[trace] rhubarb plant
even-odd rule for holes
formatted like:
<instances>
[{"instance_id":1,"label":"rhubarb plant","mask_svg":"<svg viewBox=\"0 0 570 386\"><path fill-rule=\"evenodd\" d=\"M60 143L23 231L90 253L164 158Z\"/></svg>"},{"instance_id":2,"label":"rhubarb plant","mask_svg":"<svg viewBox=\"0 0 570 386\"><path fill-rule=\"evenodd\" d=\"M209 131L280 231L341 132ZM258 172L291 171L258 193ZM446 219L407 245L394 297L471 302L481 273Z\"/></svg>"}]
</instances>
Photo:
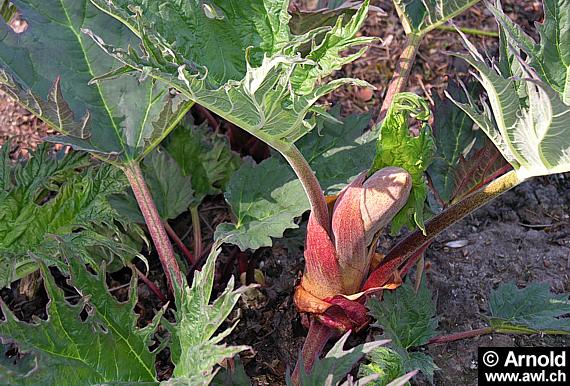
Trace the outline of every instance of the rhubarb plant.
<instances>
[{"instance_id":1,"label":"rhubarb plant","mask_svg":"<svg viewBox=\"0 0 570 386\"><path fill-rule=\"evenodd\" d=\"M426 100L404 89L421 39L478 1L394 1L409 40L373 128L367 131L370 114L342 119L338 110L327 111L317 100L344 84L372 87L362 80L329 76L363 55L374 38L359 35L369 8L369 0L327 12L328 21L319 27L299 13L292 21L287 0L211 1L84 0L72 2L13 0L29 26L19 35L3 22L0 43L0 88L60 134L47 139L75 150L59 159L49 159L45 147L24 163L12 163L7 145L3 149L0 172L0 248L1 263L11 262L2 278L6 284L39 267L48 297L47 320L23 323L4 305L0 336L18 343L22 352L31 352L38 367L30 370L28 361L6 372L6 377L30 384L55 375L71 384L159 382L154 366L157 352L168 346L174 374L164 384L207 384L215 379L215 365L247 348L220 344L236 324L217 333L241 295L231 282L211 304L215 265L222 243L236 244L242 251L269 246L288 229L297 227L303 214L309 209L304 252L305 268L293 298L309 329L299 360L288 380L294 384L339 384L364 353L386 342L379 341L344 351L348 331L361 331L375 319L392 342L369 356L372 361L363 371L389 372L394 385L404 384L419 370L430 378L436 366L415 348L452 339L436 336L431 298L424 282L401 287L406 275L418 261L416 279L422 279L422 253L439 233L476 209L530 177L570 171L570 142L565 47L566 0L545 0L545 21L540 27L540 44L528 37L501 12L500 5L489 7L500 22L500 59L496 62L486 60L463 35L468 55L460 54L473 68L486 94L476 103L472 92L449 94L460 109L437 108L433 118ZM134 272L127 304L118 303L109 292L104 257L117 255L126 264L139 250L125 243L129 229L140 229L125 219L146 224L174 297L175 310L161 309L148 328L139 329L133 310L136 300ZM564 332L567 328L559 317L568 311L563 296L551 303L542 287L524 293L537 302L528 307L519 290L509 285L494 292L488 332ZM211 254L189 287L167 234L187 253L167 222L190 208L195 232L195 255L188 262L197 269L202 248L197 207L204 198L224 191L235 220L218 225ZM194 103L270 145L276 153L258 165L246 160L233 176L239 162L220 137L205 128L179 123ZM68 304L50 266L66 274L81 301ZM377 251L378 239L390 229L393 235L408 231L390 251ZM329 340L343 336L324 359L318 358ZM483 130L497 150L471 129L471 120ZM430 186L439 205L426 205ZM368 374L359 384L378 378L378 374ZM151 352L150 338L162 339ZM557 54L548 48L555 42Z\"/></svg>"},{"instance_id":2,"label":"rhubarb plant","mask_svg":"<svg viewBox=\"0 0 570 386\"><path fill-rule=\"evenodd\" d=\"M23 377L15 379L8 383L29 384L62 384L73 385L96 384L114 382L141 382L157 380L154 365L156 353L149 351L150 340L160 321L162 312L158 313L152 323L142 329L137 328L137 316L132 312L137 301L136 292L136 280L132 280L130 288L130 299L125 303L118 303L108 291L103 280L105 273L103 268L97 276L90 273L79 260L69 259L70 284L78 288L81 297L77 304L71 305L66 301L63 290L58 287L47 266L43 263L39 263L45 288L50 300L47 310L48 320L37 320L32 324L19 321L4 303L2 309L5 320L0 323L0 334L18 343L21 350L35 357L36 367ZM83 318L79 315L83 312L86 314Z\"/></svg>"}]
</instances>

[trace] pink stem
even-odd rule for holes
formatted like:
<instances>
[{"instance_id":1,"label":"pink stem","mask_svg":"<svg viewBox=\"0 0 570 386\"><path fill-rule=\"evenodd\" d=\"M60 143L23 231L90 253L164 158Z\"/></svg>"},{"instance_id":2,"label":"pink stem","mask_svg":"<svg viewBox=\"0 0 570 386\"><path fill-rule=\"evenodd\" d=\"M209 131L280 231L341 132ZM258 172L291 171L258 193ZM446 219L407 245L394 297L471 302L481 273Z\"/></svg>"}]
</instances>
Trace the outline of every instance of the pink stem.
<instances>
[{"instance_id":1,"label":"pink stem","mask_svg":"<svg viewBox=\"0 0 570 386\"><path fill-rule=\"evenodd\" d=\"M174 290L174 280L176 280L178 286L182 287L183 283L183 276L178 265L173 249L157 209L147 185L142 174L139 164L137 162L133 162L124 166L123 170L128 179L152 239L160 260L168 282L170 290Z\"/></svg>"},{"instance_id":2,"label":"pink stem","mask_svg":"<svg viewBox=\"0 0 570 386\"><path fill-rule=\"evenodd\" d=\"M319 321L311 317L310 327L301 352L301 356L297 361L295 368L293 372L292 379L294 385L299 385L300 383L301 366L303 366L305 373L310 373L316 360L320 355L326 344L333 335L333 330L319 322Z\"/></svg>"},{"instance_id":3,"label":"pink stem","mask_svg":"<svg viewBox=\"0 0 570 386\"><path fill-rule=\"evenodd\" d=\"M426 344L441 344L463 339L489 334L493 333L495 330L491 327L483 328L461 332L448 335L435 337L429 340Z\"/></svg>"},{"instance_id":4,"label":"pink stem","mask_svg":"<svg viewBox=\"0 0 570 386\"><path fill-rule=\"evenodd\" d=\"M325 229L332 241L332 233L330 219L328 208L324 194L319 182L309 164L294 144L289 145L291 146L277 149L284 157L293 169L300 181L307 195L311 208L312 214L323 229Z\"/></svg>"},{"instance_id":5,"label":"pink stem","mask_svg":"<svg viewBox=\"0 0 570 386\"><path fill-rule=\"evenodd\" d=\"M397 94L403 91L407 83L422 39L421 35L410 34L405 47L399 58L396 69L388 87L380 112L379 116L376 122L378 125L382 122L391 106L396 95Z\"/></svg>"},{"instance_id":6,"label":"pink stem","mask_svg":"<svg viewBox=\"0 0 570 386\"><path fill-rule=\"evenodd\" d=\"M150 290L164 303L166 303L167 299L156 285L145 275L139 270L135 267L133 266L140 280L145 283Z\"/></svg>"},{"instance_id":7,"label":"pink stem","mask_svg":"<svg viewBox=\"0 0 570 386\"><path fill-rule=\"evenodd\" d=\"M170 237L176 244L185 256L187 258L189 265L193 265L196 261L195 257L185 245L173 229L168 223L167 220L163 221L166 231Z\"/></svg>"}]
</instances>

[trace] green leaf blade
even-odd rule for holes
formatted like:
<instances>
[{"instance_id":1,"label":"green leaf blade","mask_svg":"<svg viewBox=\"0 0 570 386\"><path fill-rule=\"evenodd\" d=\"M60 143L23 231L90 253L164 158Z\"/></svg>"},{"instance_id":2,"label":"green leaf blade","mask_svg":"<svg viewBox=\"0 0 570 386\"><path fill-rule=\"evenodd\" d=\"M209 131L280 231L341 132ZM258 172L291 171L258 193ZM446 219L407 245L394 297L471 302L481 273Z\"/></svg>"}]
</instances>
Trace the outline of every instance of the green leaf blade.
<instances>
[{"instance_id":1,"label":"green leaf blade","mask_svg":"<svg viewBox=\"0 0 570 386\"><path fill-rule=\"evenodd\" d=\"M92 78L111 71L117 67L113 59L105 56L97 46L82 30L93 28L101 29L102 35L124 48L136 42L135 37L130 31L112 18L100 12L87 0L73 2L26 0L14 0L28 24L28 28L18 35L3 23L0 44L0 88L54 129L65 135L52 140L92 152L115 156L119 155L124 161L139 158L148 148L156 145L153 140L164 135L191 105L177 97L172 97L165 87L149 80L141 82L132 76L122 77L111 82L102 82L92 86L88 84ZM170 123L159 117L165 115L170 115Z\"/></svg>"},{"instance_id":2,"label":"green leaf blade","mask_svg":"<svg viewBox=\"0 0 570 386\"><path fill-rule=\"evenodd\" d=\"M218 194L224 191L232 175L239 167L241 160L238 155L232 151L226 138L211 131L204 125L181 124L178 128L173 131L164 143L164 148L177 162L185 176L190 176L194 192L194 199L190 205L198 206L206 196Z\"/></svg>"},{"instance_id":3,"label":"green leaf blade","mask_svg":"<svg viewBox=\"0 0 570 386\"><path fill-rule=\"evenodd\" d=\"M404 27L406 34L416 34L421 36L443 24L464 12L479 2L481 0L393 0Z\"/></svg>"},{"instance_id":4,"label":"green leaf blade","mask_svg":"<svg viewBox=\"0 0 570 386\"><path fill-rule=\"evenodd\" d=\"M298 227L293 220L308 210L310 206L301 184L296 178L293 171L275 157L271 157L258 165L245 164L231 179L225 196L226 200L231 206L236 218L235 224L225 223L218 226L215 233L215 239L234 244L244 251L249 248L254 250L272 244L271 237L282 238L284 230ZM262 185L258 181L263 181Z\"/></svg>"},{"instance_id":5,"label":"green leaf blade","mask_svg":"<svg viewBox=\"0 0 570 386\"><path fill-rule=\"evenodd\" d=\"M465 45L472 56L463 56L480 74L479 80L487 92L488 102L483 102L483 112L471 101L467 104L456 102L486 133L499 149L505 158L515 169L520 180L535 176L564 172L570 170L570 106L564 104L560 96L548 84L544 82L523 62L515 51L511 51L511 56L518 58L520 66L518 67L527 78L521 79L505 78L511 74L504 75L499 72L499 67L489 66L471 43L463 35ZM500 68L510 70L506 65L505 57L509 55L502 49L502 64ZM508 43L502 42L502 48ZM506 34L500 34L504 38Z\"/></svg>"},{"instance_id":6,"label":"green leaf blade","mask_svg":"<svg viewBox=\"0 0 570 386\"><path fill-rule=\"evenodd\" d=\"M392 340L393 345L406 349L426 344L430 338L436 336L437 320L435 317L436 312L435 303L433 302L431 293L427 288L425 284L423 279L417 293L412 285L408 283L398 288L396 291L386 292L382 301L374 299L370 299L367 304L371 314L374 318L383 328L385 337Z\"/></svg>"},{"instance_id":7,"label":"green leaf blade","mask_svg":"<svg viewBox=\"0 0 570 386\"><path fill-rule=\"evenodd\" d=\"M172 360L175 365L172 379L165 384L179 384L208 385L215 375L214 366L224 359L230 358L249 347L245 346L228 346L220 343L233 329L235 325L213 336L228 316L237 302L241 294L241 290L235 290L232 278L225 289L211 305L210 300L212 292L216 259L221 250L217 242L213 247L204 266L201 271L195 271L192 287L185 285L180 288L177 284L174 290L177 307L176 318L176 324L169 327L173 334L172 353Z\"/></svg>"},{"instance_id":8,"label":"green leaf blade","mask_svg":"<svg viewBox=\"0 0 570 386\"><path fill-rule=\"evenodd\" d=\"M109 262L118 257L120 261L127 256L130 260L140 251L128 242L129 233L143 235L139 227L122 219L106 200L112 195L121 192L126 188L127 182L121 171L109 165L89 165L88 157L75 153L62 156L50 153L48 146L42 145L26 162L8 166L4 180L5 189L0 191L0 285L5 286L37 269L32 256L36 256L51 265L56 264L65 271L66 266L61 261L61 246L72 249L76 256L98 267L102 257ZM1 149L3 160L10 149L7 145Z\"/></svg>"},{"instance_id":9,"label":"green leaf blade","mask_svg":"<svg viewBox=\"0 0 570 386\"><path fill-rule=\"evenodd\" d=\"M363 48L354 55L343 57L339 53L353 46L369 43L372 39L355 36L368 9L368 0L345 27L339 23L331 29L319 29L300 36L290 35L288 24L289 16L287 12L288 0L259 0L235 4L229 0L209 1L209 11L197 10L198 4L193 2L171 4L166 2L158 12L150 2L136 1L136 7L123 0L110 1L93 0L101 9L128 25L142 39L147 56L125 50L116 44L110 45L96 35L97 31L91 34L96 42L108 53L126 65L175 88L194 101L278 149L284 149L311 130L313 125L306 117L312 106L319 98L344 84L369 85L354 79L340 79L317 86L317 82L344 64L354 60L365 52ZM230 70L218 70L220 52L237 54L229 63L237 62L239 52L242 73L229 76ZM216 25L216 31L200 41L193 25L188 23L194 14L204 23ZM298 53L300 46L311 46L310 52L303 56ZM174 28L171 21L184 18L180 25ZM235 31L243 27L249 32L245 36ZM213 41L212 37L217 35L228 38ZM322 37L321 45L314 42L317 36ZM203 47L209 54L198 54Z\"/></svg>"},{"instance_id":10,"label":"green leaf blade","mask_svg":"<svg viewBox=\"0 0 570 386\"><path fill-rule=\"evenodd\" d=\"M555 90L566 105L570 105L570 43L570 27L570 0L545 0L543 4L545 18L543 23L537 25L540 41L536 42L506 16L499 7L488 6L513 43L530 57L530 64L537 72L542 81L546 83Z\"/></svg>"},{"instance_id":11,"label":"green leaf blade","mask_svg":"<svg viewBox=\"0 0 570 386\"><path fill-rule=\"evenodd\" d=\"M123 304L119 303L109 294L102 276L89 273L80 261L71 260L72 284L81 287L81 292L85 297L77 305L72 306L65 300L63 292L56 284L45 264L40 264L45 288L51 300L48 305L48 321L38 320L33 326L20 321L2 304L5 321L0 323L0 334L16 341L23 350L29 350L40 355L40 374L31 375L42 379L42 383L49 379L63 385L82 385L118 382L154 381L156 376L154 368L154 354L148 350L149 334L157 326L158 320L146 331L135 329L137 316L132 312L136 299L136 288L134 280L131 285L131 296L128 302ZM85 305L91 306L91 312L83 322L79 315Z\"/></svg>"},{"instance_id":12,"label":"green leaf blade","mask_svg":"<svg viewBox=\"0 0 570 386\"><path fill-rule=\"evenodd\" d=\"M548 283L532 283L525 288L520 289L512 282L501 285L491 293L489 304L491 316L491 325L498 330L505 332L523 330L528 332L561 333L566 334L570 333L570 319L562 317L570 312L570 302L567 294L551 295Z\"/></svg>"}]
</instances>

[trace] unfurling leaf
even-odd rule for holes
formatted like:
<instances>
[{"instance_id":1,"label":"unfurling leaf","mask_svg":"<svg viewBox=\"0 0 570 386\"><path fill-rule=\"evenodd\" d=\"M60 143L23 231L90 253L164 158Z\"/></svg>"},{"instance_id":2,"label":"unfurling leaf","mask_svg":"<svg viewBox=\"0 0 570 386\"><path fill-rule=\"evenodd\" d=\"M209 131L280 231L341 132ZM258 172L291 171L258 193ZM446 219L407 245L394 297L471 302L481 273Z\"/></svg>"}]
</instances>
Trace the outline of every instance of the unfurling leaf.
<instances>
[{"instance_id":1,"label":"unfurling leaf","mask_svg":"<svg viewBox=\"0 0 570 386\"><path fill-rule=\"evenodd\" d=\"M425 181L424 173L431 163L435 151L435 147L430 128L426 122L429 118L430 111L424 99L412 93L400 93L395 96L394 101L380 127L377 145L376 156L370 169L369 174L388 166L401 167L411 175L413 185L409 200L402 210L392 219L391 234L397 234L404 225L412 229L417 226L424 231L424 206L427 196L427 185ZM411 135L408 123L410 116L420 121L422 125L417 136Z\"/></svg>"},{"instance_id":2,"label":"unfurling leaf","mask_svg":"<svg viewBox=\"0 0 570 386\"><path fill-rule=\"evenodd\" d=\"M101 51L80 29L87 28L100 30L103 38L111 40L120 47L136 46L136 36L119 22L99 11L87 0L68 2L53 0L12 0L29 26L24 32L17 34L6 23L0 22L1 37L0 44L0 88L25 108L41 119L64 136L50 137L50 141L61 143L123 161L139 159L154 147L170 131L191 105L179 96L170 95L168 88L151 80L141 81L131 75L89 86L91 78L116 70L116 62Z\"/></svg>"},{"instance_id":3,"label":"unfurling leaf","mask_svg":"<svg viewBox=\"0 0 570 386\"><path fill-rule=\"evenodd\" d=\"M124 220L112 209L107 200L111 195L122 192L127 187L127 182L120 170L110 165L89 165L89 157L75 153L51 153L48 146L44 144L30 156L29 161L12 164L9 158L9 144L0 148L0 283L1 287L36 270L37 266L32 256L51 265L55 264L65 271L66 265L61 262L61 246L71 250L76 256L98 268L102 256L109 262L115 257L129 260L138 255L139 250L129 240L131 231L143 235L139 227Z\"/></svg>"},{"instance_id":4,"label":"unfurling leaf","mask_svg":"<svg viewBox=\"0 0 570 386\"><path fill-rule=\"evenodd\" d=\"M472 100L467 103L454 102L460 107L481 127L516 171L520 181L530 177L570 171L570 106L564 104L560 96L547 83L545 79L541 79L514 52L513 55L519 62L525 78L511 78L511 73L505 75L500 71L510 71L507 65L490 67L471 43L464 36L464 42L471 55L459 55L478 71L480 81L488 94L488 101L481 101L484 110L482 112Z\"/></svg>"},{"instance_id":5,"label":"unfurling leaf","mask_svg":"<svg viewBox=\"0 0 570 386\"><path fill-rule=\"evenodd\" d=\"M332 218L332 229L334 237L336 256L341 274L343 287L343 294L350 295L359 292L370 268L370 255L367 250L377 232L385 227L407 202L412 184L411 176L403 169L395 167L388 167L378 170L367 179L365 171L359 176L340 193L334 206ZM309 273L309 260L314 259L320 260L320 256L311 256L306 253L307 273ZM306 288L310 293L311 288ZM309 226L308 231L312 232Z\"/></svg>"},{"instance_id":6,"label":"unfurling leaf","mask_svg":"<svg viewBox=\"0 0 570 386\"><path fill-rule=\"evenodd\" d=\"M338 79L321 84L323 78L362 55L365 48L343 58L339 53L355 46L369 43L375 39L355 36L364 21L368 6L368 0L346 25L339 19L333 27L321 27L300 36L291 35L288 24L290 17L287 11L289 0L259 0L240 2L239 6L228 0L212 0L208 4L223 11L223 19L203 11L199 1L170 1L160 2L116 0L92 0L98 7L127 25L140 37L145 52L140 54L132 50L126 50L111 39L106 38L98 28L88 32L101 47L129 68L139 71L142 75L157 79L175 88L192 100L278 149L285 149L312 129L315 124L307 119L307 115L319 98L343 84L355 83L365 87L369 84L353 79ZM304 56L298 55L299 47L308 45L311 50Z\"/></svg>"},{"instance_id":7,"label":"unfurling leaf","mask_svg":"<svg viewBox=\"0 0 570 386\"><path fill-rule=\"evenodd\" d=\"M393 0L405 31L407 35L412 34L422 35L454 18L473 6L481 0Z\"/></svg>"},{"instance_id":8,"label":"unfurling leaf","mask_svg":"<svg viewBox=\"0 0 570 386\"><path fill-rule=\"evenodd\" d=\"M105 270L101 269L98 275L91 274L81 262L69 255L70 284L78 289L81 298L77 304L73 305L66 302L63 290L58 287L47 266L39 262L45 289L50 300L47 307L48 320L37 319L31 324L19 321L3 302L1 306L5 321L0 321L0 336L14 340L19 345L20 350L36 357L37 365L33 371L15 379L18 384L40 385L41 384L77 386L126 382L156 381L155 354L148 349L152 335L155 331L161 318L161 313L157 314L152 323L142 329L137 328L137 316L133 310L137 302L136 275L133 275L130 287L130 295L127 303L120 303L110 294L105 282Z\"/></svg>"},{"instance_id":9,"label":"unfurling leaf","mask_svg":"<svg viewBox=\"0 0 570 386\"><path fill-rule=\"evenodd\" d=\"M491 293L489 304L491 316L490 325L498 331L506 333L513 332L563 334L570 334L570 319L564 316L570 313L570 305L569 294L554 295L550 293L548 283L533 283L524 288L520 289L512 282L501 285Z\"/></svg>"},{"instance_id":10,"label":"unfurling leaf","mask_svg":"<svg viewBox=\"0 0 570 386\"><path fill-rule=\"evenodd\" d=\"M215 263L221 250L217 242L212 248L207 260L201 271L195 271L192 286L188 287L185 282L181 288L175 281L174 293L177 309L175 313L176 324L167 326L172 334L171 357L175 367L172 379L162 383L166 385L208 385L214 377L215 373L214 368L218 363L248 348L247 346L229 346L219 343L230 334L236 324L214 335L233 309L241 294L241 290L234 290L234 282L232 277L225 290L210 304L214 279Z\"/></svg>"}]
</instances>

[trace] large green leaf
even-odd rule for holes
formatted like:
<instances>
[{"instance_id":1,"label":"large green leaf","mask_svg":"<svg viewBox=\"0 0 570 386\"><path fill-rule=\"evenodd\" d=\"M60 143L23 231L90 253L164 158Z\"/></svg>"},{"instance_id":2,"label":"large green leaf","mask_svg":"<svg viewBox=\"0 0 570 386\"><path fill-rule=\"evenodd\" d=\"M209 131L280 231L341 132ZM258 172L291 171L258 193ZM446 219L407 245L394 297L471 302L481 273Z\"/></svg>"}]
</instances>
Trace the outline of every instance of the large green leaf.
<instances>
[{"instance_id":1,"label":"large green leaf","mask_svg":"<svg viewBox=\"0 0 570 386\"><path fill-rule=\"evenodd\" d=\"M252 1L214 0L207 2L193 0L184 2L173 0L159 2L144 0L92 0L96 5L130 27L140 38L145 50L144 56L123 48L112 39L107 39L98 28L90 32L97 43L126 66L125 71L136 71L164 82L180 91L189 98L280 150L287 150L292 143L311 130L314 124L305 118L319 97L346 83L368 84L352 79L338 79L322 84L321 79L362 55L365 48L344 58L340 53L354 46L370 43L374 38L355 37L366 16L368 0L346 25L339 19L334 27L322 27L301 36L291 35L288 24L288 0L256 0ZM308 44L311 50L302 57L298 52L300 47ZM314 43L317 37L321 43Z\"/></svg>"},{"instance_id":2,"label":"large green leaf","mask_svg":"<svg viewBox=\"0 0 570 386\"><path fill-rule=\"evenodd\" d=\"M414 93L401 93L396 95L393 102L380 126L375 159L370 169L369 174L388 166L396 166L405 169L412 177L412 189L407 203L396 215L392 220L391 229L391 234L397 234L404 225L413 230L416 225L425 232L424 217L424 207L427 196L427 186L424 175L432 161L435 150L435 146L430 127L427 122L430 116L430 111L425 100ZM416 118L421 124L419 135L415 136L410 133L409 118Z\"/></svg>"},{"instance_id":3,"label":"large green leaf","mask_svg":"<svg viewBox=\"0 0 570 386\"><path fill-rule=\"evenodd\" d=\"M511 41L528 55L530 64L535 70L542 81L546 83L559 94L565 104L570 106L570 0L544 0L544 23L536 25L540 38L540 42L536 43L533 38L526 34L521 27L512 22L500 9L500 2L498 9L490 4L489 8L506 31Z\"/></svg>"},{"instance_id":4,"label":"large green leaf","mask_svg":"<svg viewBox=\"0 0 570 386\"><path fill-rule=\"evenodd\" d=\"M231 224L225 223L216 228L216 238L226 237L226 242L236 244L243 250L248 248L255 249L273 244L271 238L281 238L285 229L298 228L294 220L311 208L302 186L284 159L276 155L256 166L247 163L231 178L225 196L237 221ZM350 115L342 122L317 118L318 125L322 129L305 136L298 143L300 150L314 171L326 194L336 194L357 175L367 168L372 162L377 134L373 131L362 133L367 127L370 115ZM340 114L339 108L334 108L331 112L334 117L338 118Z\"/></svg>"},{"instance_id":5,"label":"large green leaf","mask_svg":"<svg viewBox=\"0 0 570 386\"><path fill-rule=\"evenodd\" d=\"M201 271L195 271L192 286L188 287L184 282L182 287L175 283L174 295L177 308L175 315L177 324L168 326L172 334L171 357L175 366L172 379L162 384L167 385L208 385L215 376L214 368L221 361L247 349L247 346L229 346L219 343L230 334L236 324L213 336L233 309L241 294L241 290L234 290L233 276L224 291L210 304L213 286L216 260L221 250L217 242L212 248L206 263Z\"/></svg>"},{"instance_id":6,"label":"large green leaf","mask_svg":"<svg viewBox=\"0 0 570 386\"><path fill-rule=\"evenodd\" d=\"M29 27L22 33L17 35L6 23L0 23L0 88L49 125L64 135L51 140L126 161L139 158L154 147L174 126L190 106L181 96L171 96L166 87L151 80L141 81L134 77L123 77L110 82L101 82L94 85L87 84L94 77L117 69L115 61L104 54L90 38L80 31L84 28L99 29L103 37L122 47L136 44L136 37L125 26L98 10L87 0L13 0Z\"/></svg>"},{"instance_id":7,"label":"large green leaf","mask_svg":"<svg viewBox=\"0 0 570 386\"><path fill-rule=\"evenodd\" d=\"M250 163L245 164L235 173L230 181L225 197L231 207L235 217L234 223L222 223L216 228L215 239L220 240L236 245L243 251L249 248L253 250L266 246L272 246L272 237L281 238L286 229L299 227L293 220L310 208L309 204L301 184L292 171L285 163L274 156L257 165Z\"/></svg>"},{"instance_id":8,"label":"large green leaf","mask_svg":"<svg viewBox=\"0 0 570 386\"><path fill-rule=\"evenodd\" d=\"M480 81L488 94L488 101L483 101L483 112L470 99L468 103L456 102L485 132L501 152L504 157L517 171L520 180L534 176L565 172L570 170L570 106L565 105L558 94L547 84L541 81L523 61L520 68L524 73L525 79L511 78L501 73L498 67L489 66L471 43L464 36L464 42L471 55L460 55L478 70Z\"/></svg>"},{"instance_id":9,"label":"large green leaf","mask_svg":"<svg viewBox=\"0 0 570 386\"><path fill-rule=\"evenodd\" d=\"M570 319L564 316L570 313L570 307L569 294L551 295L548 283L532 283L526 287L520 289L512 282L501 285L491 293L489 304L491 316L490 320L491 326L500 332L548 333L561 333L570 334Z\"/></svg>"},{"instance_id":10,"label":"large green leaf","mask_svg":"<svg viewBox=\"0 0 570 386\"><path fill-rule=\"evenodd\" d=\"M412 34L423 35L433 29L441 25L462 13L480 1L481 0L393 0L405 30L406 34Z\"/></svg>"},{"instance_id":11,"label":"large green leaf","mask_svg":"<svg viewBox=\"0 0 570 386\"><path fill-rule=\"evenodd\" d=\"M61 265L61 244L72 250L74 254L97 267L100 263L95 257L107 257L108 261L114 257L131 259L138 254L138 250L132 246L125 230L132 230L142 234L137 226L121 219L108 203L107 197L123 191L128 183L118 168L108 165L89 165L88 157L78 154L51 153L47 145L42 145L27 161L14 164L9 161L9 145L0 149L0 286L5 286L38 268L31 255L50 263Z\"/></svg>"},{"instance_id":12,"label":"large green leaf","mask_svg":"<svg viewBox=\"0 0 570 386\"><path fill-rule=\"evenodd\" d=\"M143 329L137 328L137 316L133 311L137 301L136 275L133 275L130 287L130 295L127 303L119 303L109 292L106 286L104 269L97 275L91 274L81 262L69 255L70 284L77 288L81 296L80 302L74 305L67 303L64 293L56 284L47 266L40 262L40 267L45 288L50 301L47 307L48 320L37 319L31 324L19 321L3 302L1 304L4 321L0 323L0 335L16 342L21 350L36 356L37 366L31 373L17 378L17 384L67 385L74 386L128 382L155 381L156 373L154 365L155 353L149 351L148 347L151 343L151 338L160 320L160 312L155 318L153 322ZM84 317L79 316L85 310Z\"/></svg>"}]
</instances>

